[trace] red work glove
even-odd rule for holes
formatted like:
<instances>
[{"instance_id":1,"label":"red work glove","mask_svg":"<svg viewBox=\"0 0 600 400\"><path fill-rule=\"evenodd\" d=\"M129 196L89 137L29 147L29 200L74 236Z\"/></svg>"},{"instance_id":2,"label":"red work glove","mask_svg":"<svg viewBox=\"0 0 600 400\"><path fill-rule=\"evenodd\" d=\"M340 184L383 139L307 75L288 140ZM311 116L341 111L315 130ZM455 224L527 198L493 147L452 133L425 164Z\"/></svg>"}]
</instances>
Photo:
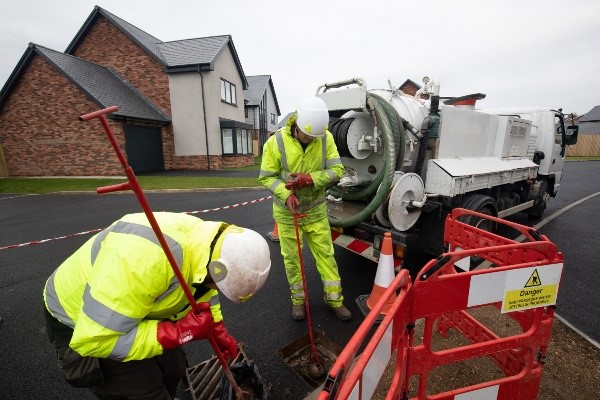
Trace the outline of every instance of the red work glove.
<instances>
[{"instance_id":1,"label":"red work glove","mask_svg":"<svg viewBox=\"0 0 600 400\"><path fill-rule=\"evenodd\" d=\"M297 189L310 186L313 186L313 181L311 175L303 173L294 173L290 174L293 179L285 183L285 187L289 190L293 189L291 188Z\"/></svg>"},{"instance_id":2,"label":"red work glove","mask_svg":"<svg viewBox=\"0 0 600 400\"><path fill-rule=\"evenodd\" d=\"M193 309L181 319L176 322L167 321L159 322L157 333L157 338L164 350L166 350L178 347L192 340L206 339L210 336L214 322L209 303L199 303L200 306L198 314Z\"/></svg>"},{"instance_id":3,"label":"red work glove","mask_svg":"<svg viewBox=\"0 0 600 400\"><path fill-rule=\"evenodd\" d=\"M213 325L213 336L219 348L224 356L226 360L233 359L238 356L238 346L236 340L230 335L228 333L224 325L223 320Z\"/></svg>"},{"instance_id":4,"label":"red work glove","mask_svg":"<svg viewBox=\"0 0 600 400\"><path fill-rule=\"evenodd\" d=\"M287 197L286 202L287 207L290 209L293 214L299 214L299 212L295 208L300 206L300 202L296 196L292 193Z\"/></svg>"}]
</instances>

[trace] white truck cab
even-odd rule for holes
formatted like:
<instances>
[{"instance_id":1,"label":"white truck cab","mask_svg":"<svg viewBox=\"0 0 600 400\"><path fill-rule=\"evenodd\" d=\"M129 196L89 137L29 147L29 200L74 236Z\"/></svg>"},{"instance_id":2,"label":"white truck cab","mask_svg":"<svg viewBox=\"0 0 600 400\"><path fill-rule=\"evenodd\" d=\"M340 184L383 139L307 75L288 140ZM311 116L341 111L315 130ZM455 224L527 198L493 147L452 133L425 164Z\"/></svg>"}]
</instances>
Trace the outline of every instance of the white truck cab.
<instances>
[{"instance_id":1,"label":"white truck cab","mask_svg":"<svg viewBox=\"0 0 600 400\"><path fill-rule=\"evenodd\" d=\"M576 143L577 137L578 127L573 125L569 126L566 125L565 117L561 110L555 110L550 108L534 107L528 107L526 108L513 108L481 109L480 111L497 115L515 116L530 121L532 130L531 137L535 139L535 152L533 160L539 166L538 175L545 177L549 184L549 194L553 197L557 195L560 185L566 152L566 146Z\"/></svg>"}]
</instances>

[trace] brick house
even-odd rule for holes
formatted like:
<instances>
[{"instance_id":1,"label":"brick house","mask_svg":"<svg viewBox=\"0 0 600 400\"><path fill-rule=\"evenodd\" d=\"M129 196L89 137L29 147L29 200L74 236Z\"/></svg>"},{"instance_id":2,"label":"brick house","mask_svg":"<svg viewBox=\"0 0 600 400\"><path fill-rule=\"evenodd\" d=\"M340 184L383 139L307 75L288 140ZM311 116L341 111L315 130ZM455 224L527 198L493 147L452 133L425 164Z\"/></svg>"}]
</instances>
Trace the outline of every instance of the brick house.
<instances>
[{"instance_id":1,"label":"brick house","mask_svg":"<svg viewBox=\"0 0 600 400\"><path fill-rule=\"evenodd\" d=\"M267 138L277 130L277 124L280 111L274 87L271 76L267 75L260 75L256 76L247 76L249 87L244 91L245 103L245 122L251 125L255 144L254 154L261 154L263 145Z\"/></svg>"},{"instance_id":2,"label":"brick house","mask_svg":"<svg viewBox=\"0 0 600 400\"><path fill-rule=\"evenodd\" d=\"M415 96L418 90L422 87L410 79L406 79L406 81L399 86L399 90L400 90L404 93L413 96Z\"/></svg>"},{"instance_id":3,"label":"brick house","mask_svg":"<svg viewBox=\"0 0 600 400\"><path fill-rule=\"evenodd\" d=\"M123 171L98 121L80 122L77 116L116 104L120 109L109 116L109 124L135 172L169 169L185 169L200 170L250 165L254 162L252 135L253 126L245 122L244 91L250 88L231 37L227 35L163 42L105 10L96 6L64 53L31 43L0 92L0 161L7 176L73 176L122 175Z\"/></svg>"},{"instance_id":4,"label":"brick house","mask_svg":"<svg viewBox=\"0 0 600 400\"><path fill-rule=\"evenodd\" d=\"M575 122L579 127L579 135L583 134L600 135L600 105L594 107L587 113L579 117Z\"/></svg>"}]
</instances>

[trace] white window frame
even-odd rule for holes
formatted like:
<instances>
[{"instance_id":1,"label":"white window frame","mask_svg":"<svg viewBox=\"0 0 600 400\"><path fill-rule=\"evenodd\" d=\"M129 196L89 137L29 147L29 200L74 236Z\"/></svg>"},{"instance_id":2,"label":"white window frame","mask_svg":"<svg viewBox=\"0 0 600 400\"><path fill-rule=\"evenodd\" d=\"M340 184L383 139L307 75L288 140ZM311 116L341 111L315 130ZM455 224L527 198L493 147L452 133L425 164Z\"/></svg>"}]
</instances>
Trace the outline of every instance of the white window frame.
<instances>
[{"instance_id":1,"label":"white window frame","mask_svg":"<svg viewBox=\"0 0 600 400\"><path fill-rule=\"evenodd\" d=\"M233 105L237 105L236 85L222 78L221 79L221 101Z\"/></svg>"}]
</instances>

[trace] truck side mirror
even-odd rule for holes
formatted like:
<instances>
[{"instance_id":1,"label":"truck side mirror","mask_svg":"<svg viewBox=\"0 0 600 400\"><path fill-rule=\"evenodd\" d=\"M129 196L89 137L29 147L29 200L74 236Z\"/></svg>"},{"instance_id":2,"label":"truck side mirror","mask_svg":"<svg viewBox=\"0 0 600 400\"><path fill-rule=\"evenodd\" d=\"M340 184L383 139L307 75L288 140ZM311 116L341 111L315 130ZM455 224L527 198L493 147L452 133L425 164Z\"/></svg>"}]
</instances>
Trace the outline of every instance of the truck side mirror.
<instances>
[{"instance_id":1,"label":"truck side mirror","mask_svg":"<svg viewBox=\"0 0 600 400\"><path fill-rule=\"evenodd\" d=\"M578 128L580 128L576 125L572 125L567 127L565 135L566 143L564 144L569 145L573 145L577 143L578 132Z\"/></svg>"}]
</instances>

